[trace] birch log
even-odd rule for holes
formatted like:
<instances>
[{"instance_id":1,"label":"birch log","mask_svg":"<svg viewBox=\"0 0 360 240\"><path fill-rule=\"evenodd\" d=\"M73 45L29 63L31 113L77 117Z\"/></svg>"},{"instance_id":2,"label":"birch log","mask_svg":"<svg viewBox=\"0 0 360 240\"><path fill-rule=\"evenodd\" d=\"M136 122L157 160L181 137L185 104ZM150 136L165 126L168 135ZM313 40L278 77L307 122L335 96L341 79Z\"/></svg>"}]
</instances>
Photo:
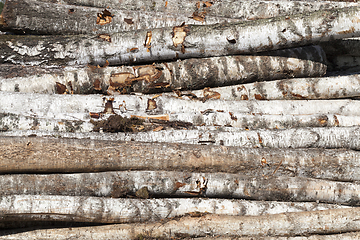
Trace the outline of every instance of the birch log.
<instances>
[{"instance_id":1,"label":"birch log","mask_svg":"<svg viewBox=\"0 0 360 240\"><path fill-rule=\"evenodd\" d=\"M115 124L116 120L104 119L100 121L96 121L92 120L88 121L57 119L25 116L17 114L0 114L0 131L36 130L40 131L61 132L91 132L95 131L114 132L164 131L164 130L185 129L197 129L202 130L205 126L212 129L212 126L221 127L232 127L243 130L272 129L304 128L309 127L353 127L360 126L360 118L356 116L330 115L323 114L307 115L257 115L228 112L209 111L202 113L174 113L166 115L157 115L154 117L165 118L168 120L157 122L156 120L152 120L150 115L141 116L135 115L139 118L150 118L137 124L139 130L136 130L131 122L131 114L129 114L127 119L128 123L120 126ZM120 127L125 126L125 128Z\"/></svg>"},{"instance_id":2,"label":"birch log","mask_svg":"<svg viewBox=\"0 0 360 240\"><path fill-rule=\"evenodd\" d=\"M146 2L122 1L120 2L104 0L100 1L76 0L56 0L58 1L41 0L44 2L58 2L56 3L84 6L90 6L102 8L106 8L108 7L125 9L137 11L151 11L169 13L179 12L191 16L195 12L206 12L205 20L209 16L220 16L230 18L245 20L252 20L262 18L268 18L278 16L301 14L305 12L311 12L325 9L340 8L344 7L357 6L358 3L321 1L322 2L306 1L236 1L232 0L222 1L215 1L211 2L190 0L184 1L173 1L166 3L166 1L161 0L157 0L150 2Z\"/></svg>"},{"instance_id":3,"label":"birch log","mask_svg":"<svg viewBox=\"0 0 360 240\"><path fill-rule=\"evenodd\" d=\"M191 101L172 97L160 96L153 97L130 95L120 95L107 99L102 95L53 95L0 92L0 112L7 114L18 114L24 116L35 116L41 118L85 121L90 119L90 112L97 113L103 112L107 113L111 102L112 110L117 114L125 116L138 115L138 116L167 115L174 113L195 113L205 115L212 112L225 112L230 116L229 112L240 114L263 115L310 115L315 114L351 116L359 116L358 111L360 104L357 100L288 100L256 101L227 101L216 99L210 99L207 101Z\"/></svg>"},{"instance_id":4,"label":"birch log","mask_svg":"<svg viewBox=\"0 0 360 240\"><path fill-rule=\"evenodd\" d=\"M232 56L191 59L186 59L182 61L162 63L151 65L114 67L99 68L95 67L87 68L67 68L61 71L57 68L47 70L47 73L39 69L39 73L32 67L19 66L17 76L14 78L14 70L6 67L1 71L0 86L0 91L9 91L43 93L59 93L55 88L57 82L69 88L71 83L72 93L85 94L99 92L114 94L136 92L150 93L176 90L197 89L258 81L265 81L288 78L315 77L323 76L326 72L326 57L320 46L311 46L299 48L280 50L268 54L274 56Z\"/></svg>"},{"instance_id":5,"label":"birch log","mask_svg":"<svg viewBox=\"0 0 360 240\"><path fill-rule=\"evenodd\" d=\"M338 149L334 150L309 148L310 149L246 148L215 146L153 143L119 142L99 140L79 139L56 138L22 137L0 137L0 173L28 173L19 175L0 175L1 181L7 194L26 194L30 191L41 191L34 188L34 179L41 182L35 186L57 185L55 175L49 175L40 181L41 174L33 176L29 173L50 173L114 171L135 170L152 170L218 172L236 173L256 177L261 177L271 175L275 176L302 177L317 178L340 181L360 181L360 157L357 151ZM23 192L10 192L17 189L28 189ZM82 189L86 189L89 184L85 183ZM0 194L5 195L0 188Z\"/></svg>"},{"instance_id":6,"label":"birch log","mask_svg":"<svg viewBox=\"0 0 360 240\"><path fill-rule=\"evenodd\" d=\"M355 183L296 177L289 177L281 176L277 177L272 175L257 177L226 173L190 173L170 171L131 171L121 172L86 173L78 174L62 174L50 175L30 176L27 178L34 183L33 188L26 188L25 184L15 184L23 178L9 178L9 185L14 187L18 186L18 190L4 190L4 195L8 193L24 194L49 195L72 195L104 197L112 197L139 196L144 198L153 197L193 197L226 198L257 200L295 202L303 202L305 201L331 203L356 206L360 205L360 185ZM11 183L13 179L15 183Z\"/></svg>"},{"instance_id":7,"label":"birch log","mask_svg":"<svg viewBox=\"0 0 360 240\"><path fill-rule=\"evenodd\" d=\"M68 196L24 195L3 196L0 202L1 215L0 216L0 221L60 221L73 222L114 223L129 223L162 221L169 218L179 217L187 215L216 214L238 216L256 216L289 212L315 211L322 210L347 208L344 206L329 204L303 203L251 201L240 200L212 199L178 199L174 198L170 199L121 199L78 196L74 197Z\"/></svg>"},{"instance_id":8,"label":"birch log","mask_svg":"<svg viewBox=\"0 0 360 240\"><path fill-rule=\"evenodd\" d=\"M35 0L10 0L6 2L2 15L5 24L2 25L2 30L9 31L22 31L31 33L42 34L103 34L99 36L105 38L110 34L118 32L142 29L147 29L178 26L183 22L190 24L213 24L239 21L236 19L212 16L207 16L203 23L190 18L191 15L185 15L180 12L172 12L172 13L123 10L119 9L108 9L109 15L102 18L98 17L103 14L104 8L99 8L59 4L48 2L48 3Z\"/></svg>"},{"instance_id":9,"label":"birch log","mask_svg":"<svg viewBox=\"0 0 360 240\"><path fill-rule=\"evenodd\" d=\"M340 76L332 76L316 78L302 78L288 79L250 83L224 87L212 88L211 91L219 93L221 100L292 100L296 99L300 100L305 99L329 99L360 97L360 90L359 86L360 82L360 76L357 74L346 75ZM204 90L190 91L180 92L180 96L195 96L200 99L206 97L206 91ZM167 93L162 96L178 96L176 93ZM14 88L14 84L10 83L8 89Z\"/></svg>"},{"instance_id":10,"label":"birch log","mask_svg":"<svg viewBox=\"0 0 360 240\"><path fill-rule=\"evenodd\" d=\"M125 239L154 238L170 238L175 236L190 237L202 237L215 235L233 237L250 236L254 237L277 236L294 236L314 234L329 234L353 232L360 229L357 210L352 209L334 209L332 210L309 212L276 214L265 216L230 216L208 215L197 217L185 217L180 219L176 219L161 223L127 224L123 224L78 228L69 228L38 230L22 233L4 236L0 237L0 239L17 239L21 238L32 239L67 239L71 238L82 239Z\"/></svg>"},{"instance_id":11,"label":"birch log","mask_svg":"<svg viewBox=\"0 0 360 240\"><path fill-rule=\"evenodd\" d=\"M182 25L171 28L164 28L132 31L110 34L111 42L90 35L68 36L1 36L0 45L2 52L0 63L11 63L29 65L71 65L96 64L104 65L107 59L110 65L118 65L130 63L136 63L182 59L197 57L205 57L252 53L308 45L333 39L359 36L360 25L357 20L360 14L357 7L350 8L320 11L303 16L290 16L227 24L219 24L202 26L196 25Z\"/></svg>"},{"instance_id":12,"label":"birch log","mask_svg":"<svg viewBox=\"0 0 360 240\"><path fill-rule=\"evenodd\" d=\"M87 138L97 140L128 141L169 143L196 144L202 145L205 144L214 145L231 146L257 148L347 148L355 150L360 150L359 141L359 127L302 128L265 130L261 129L255 130L246 130L230 127L197 127L197 129L191 130L170 130L132 133L130 132L121 132L112 134L94 133L80 133L32 131L11 131L1 133L1 136L25 136L29 135L75 138Z\"/></svg>"}]
</instances>

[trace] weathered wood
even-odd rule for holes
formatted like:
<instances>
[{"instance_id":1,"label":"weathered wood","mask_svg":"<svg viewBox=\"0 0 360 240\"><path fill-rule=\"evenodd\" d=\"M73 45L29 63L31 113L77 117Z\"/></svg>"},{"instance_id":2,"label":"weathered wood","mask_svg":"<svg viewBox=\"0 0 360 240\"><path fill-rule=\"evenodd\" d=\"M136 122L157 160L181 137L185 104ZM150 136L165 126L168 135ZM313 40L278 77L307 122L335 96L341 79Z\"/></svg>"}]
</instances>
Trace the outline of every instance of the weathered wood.
<instances>
[{"instance_id":1,"label":"weathered wood","mask_svg":"<svg viewBox=\"0 0 360 240\"><path fill-rule=\"evenodd\" d=\"M31 116L55 120L72 120L87 121L91 118L89 112L98 113L102 112L109 113L104 109L110 109L109 104L115 113L124 116L139 115L137 116L171 115L171 113L192 113L202 115L213 112L225 112L228 116L230 112L240 114L263 115L276 115L280 114L287 115L315 115L319 114L329 115L358 116L360 104L357 100L285 100L259 101L227 101L216 99L210 99L206 101L189 100L163 96L148 97L142 95L138 96L134 95L118 95L107 99L102 95L74 95L66 94L60 95L34 94L20 93L0 92L0 112L7 114L18 114L26 117ZM153 103L149 107L149 101Z\"/></svg>"},{"instance_id":2,"label":"weathered wood","mask_svg":"<svg viewBox=\"0 0 360 240\"><path fill-rule=\"evenodd\" d=\"M298 237L256 237L256 239L261 240L344 240L342 239L351 240L355 240L359 239L360 235L360 233L358 232L348 232L350 233L346 233L319 235L300 236ZM197 240L254 240L254 238L252 237L199 237L201 238L197 238Z\"/></svg>"},{"instance_id":3,"label":"weathered wood","mask_svg":"<svg viewBox=\"0 0 360 240\"><path fill-rule=\"evenodd\" d=\"M279 80L268 82L269 81L250 83L223 87L213 88L210 90L220 94L220 99L225 100L289 100L300 99L298 100L307 99L326 99L347 98L360 97L360 77L357 73L352 75L334 76L315 78L300 78ZM204 90L191 91L197 98L203 98L206 93ZM163 96L178 96L176 93L164 93ZM190 93L189 90L181 93L184 97ZM13 87L15 86L10 84L9 89ZM358 67L360 61L355 65ZM353 57L348 57L353 59Z\"/></svg>"},{"instance_id":4,"label":"weathered wood","mask_svg":"<svg viewBox=\"0 0 360 240\"><path fill-rule=\"evenodd\" d=\"M207 16L205 23L194 20L187 15L180 12L167 13L150 11L151 12L114 9L106 9L110 12L109 16L110 20L102 22L98 22L98 16L103 13L104 8L99 8L59 4L48 2L48 3L36 0L8 0L5 5L2 15L5 22L1 29L7 31L22 31L31 33L42 34L106 34L102 36L105 38L107 34L140 29L147 29L178 26L185 22L188 24L212 24L239 21L236 19L212 16Z\"/></svg>"},{"instance_id":5,"label":"weathered wood","mask_svg":"<svg viewBox=\"0 0 360 240\"><path fill-rule=\"evenodd\" d=\"M360 11L355 7L351 8L319 11L302 16L290 16L227 24L219 24L202 26L196 25L186 25L168 28L141 30L110 34L111 42L92 36L85 35L73 36L1 36L0 45L2 52L0 63L11 63L29 65L81 65L90 63L104 65L107 59L110 65L159 61L197 57L205 57L252 53L293 47L307 45L324 41L349 37L356 37L360 35L360 21L356 20L360 18ZM135 48L139 51L129 51Z\"/></svg>"},{"instance_id":6,"label":"weathered wood","mask_svg":"<svg viewBox=\"0 0 360 240\"><path fill-rule=\"evenodd\" d=\"M17 239L21 238L32 239L67 239L71 238L82 239L121 239L156 238L168 238L176 236L195 237L202 237L215 235L232 237L249 236L255 237L272 236L294 236L314 234L328 234L343 233L359 231L360 227L357 210L351 209L336 209L331 210L308 212L275 214L264 216L245 216L247 217L235 216L207 215L199 217L192 217L190 216L159 223L127 224L120 224L92 227L54 229L38 230L4 236L0 237L0 239Z\"/></svg>"},{"instance_id":7,"label":"weathered wood","mask_svg":"<svg viewBox=\"0 0 360 240\"><path fill-rule=\"evenodd\" d=\"M70 88L70 83L74 93L82 94L95 93L93 92L113 94L136 92L150 93L176 90L199 89L206 87L212 87L239 84L249 82L274 80L279 79L323 76L326 72L326 57L320 46L310 46L299 48L280 50L268 53L269 56L232 56L205 58L186 59L182 61L162 63L151 65L96 68L98 67L72 68L67 68L61 71L56 68L52 70L48 69L46 73L39 69L39 73L34 72L34 67L27 67L19 66L18 76L14 77L14 70L7 67L0 71L0 91L9 91L43 93L56 93L56 81ZM29 69L28 74L25 69Z\"/></svg>"},{"instance_id":8,"label":"weathered wood","mask_svg":"<svg viewBox=\"0 0 360 240\"><path fill-rule=\"evenodd\" d=\"M0 131L34 130L56 132L90 132L94 131L115 132L127 132L152 131L180 129L199 129L198 126L202 126L202 131L206 125L208 127L214 126L221 127L232 127L245 130L268 129L284 129L295 128L318 127L349 127L360 126L360 118L357 116L349 116L325 114L303 115L257 115L229 112L220 112L210 110L200 113L181 113L174 112L170 114L157 116L166 118L168 121L155 122L144 122L136 124L139 130L130 128L134 125L129 122L126 126L130 126L127 128L122 128L118 126L114 126L114 121L106 120L97 121L91 120L86 120L82 121L78 120L54 119L25 116L18 114L8 114L0 113ZM140 118L151 118L153 115L134 115ZM189 126L181 127L181 123ZM174 127L172 123L175 123Z\"/></svg>"},{"instance_id":9,"label":"weathered wood","mask_svg":"<svg viewBox=\"0 0 360 240\"><path fill-rule=\"evenodd\" d=\"M328 149L292 149L244 148L217 146L153 143L115 142L104 140L77 139L73 135L73 139L59 138L20 137L0 137L0 173L37 173L110 171L131 170L152 170L218 172L236 173L259 177L270 175L276 176L303 177L318 178L341 181L360 181L360 157L357 151L338 149L334 150ZM34 178L30 175L1 175L1 180L6 188L1 188L9 194L20 194L20 192L9 192L20 188L20 183L23 189L28 189L23 194L33 191L41 191L34 187ZM55 175L49 175L37 186L56 185L57 181ZM84 184L83 189L88 188L89 184ZM38 182L41 176L37 175ZM17 185L10 185L11 182ZM48 179L52 176L53 180Z\"/></svg>"},{"instance_id":10,"label":"weathered wood","mask_svg":"<svg viewBox=\"0 0 360 240\"><path fill-rule=\"evenodd\" d=\"M305 12L311 12L326 9L356 6L358 3L344 2L339 2L323 1L315 2L310 0L306 1L239 1L233 0L213 1L209 1L205 4L206 1L188 0L184 1L174 0L167 2L163 0L155 0L151 2L137 2L126 0L122 0L121 2L105 0L98 1L80 0L56 0L58 1L41 0L44 2L55 2L63 4L69 4L83 6L90 6L104 8L118 8L139 11L151 11L167 13L172 13L177 12L191 16L196 11L201 12L206 11L205 21L208 16L219 16L244 20L250 20L273 17L281 15L288 15L301 14Z\"/></svg>"},{"instance_id":11,"label":"weathered wood","mask_svg":"<svg viewBox=\"0 0 360 240\"><path fill-rule=\"evenodd\" d=\"M55 221L78 222L109 223L121 223L152 222L165 220L169 218L179 217L187 215L217 214L221 215L240 216L256 216L289 212L315 211L322 210L347 208L344 206L329 204L307 203L273 202L237 200L217 199L178 199L174 198L168 199L123 199L75 196L26 195L11 195L9 196L3 196L0 202L0 211L1 209L0 221Z\"/></svg>"},{"instance_id":12,"label":"weathered wood","mask_svg":"<svg viewBox=\"0 0 360 240\"><path fill-rule=\"evenodd\" d=\"M222 198L250 199L255 200L301 202L306 201L332 203L356 206L360 205L360 185L355 183L296 177L274 176L271 174L264 176L257 177L226 173L189 173L170 171L131 171L121 172L86 173L70 174L31 175L27 177L16 176L5 178L5 182L16 189L4 190L4 195L9 194L70 195L92 196L103 197L115 197L134 196L139 190L146 191L146 195L140 196L149 197L199 197ZM33 183L33 189L18 181L26 179ZM277 172L276 168L273 172ZM281 162L277 164L280 166Z\"/></svg>"}]
</instances>

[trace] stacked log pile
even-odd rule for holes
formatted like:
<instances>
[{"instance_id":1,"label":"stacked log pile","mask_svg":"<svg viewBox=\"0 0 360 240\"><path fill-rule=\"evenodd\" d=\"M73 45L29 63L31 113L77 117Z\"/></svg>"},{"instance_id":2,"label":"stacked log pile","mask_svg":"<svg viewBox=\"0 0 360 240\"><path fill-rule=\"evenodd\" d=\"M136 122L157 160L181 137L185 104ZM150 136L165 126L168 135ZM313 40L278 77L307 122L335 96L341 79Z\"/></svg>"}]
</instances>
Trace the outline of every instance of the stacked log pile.
<instances>
[{"instance_id":1,"label":"stacked log pile","mask_svg":"<svg viewBox=\"0 0 360 240\"><path fill-rule=\"evenodd\" d=\"M0 239L358 239L360 235L359 209L360 201L360 118L359 113L360 81L359 68L360 6L356 3L343 2L283 1L200 1L190 0L174 1L7 0L0 17L0 30L8 33L0 35Z\"/></svg>"}]
</instances>

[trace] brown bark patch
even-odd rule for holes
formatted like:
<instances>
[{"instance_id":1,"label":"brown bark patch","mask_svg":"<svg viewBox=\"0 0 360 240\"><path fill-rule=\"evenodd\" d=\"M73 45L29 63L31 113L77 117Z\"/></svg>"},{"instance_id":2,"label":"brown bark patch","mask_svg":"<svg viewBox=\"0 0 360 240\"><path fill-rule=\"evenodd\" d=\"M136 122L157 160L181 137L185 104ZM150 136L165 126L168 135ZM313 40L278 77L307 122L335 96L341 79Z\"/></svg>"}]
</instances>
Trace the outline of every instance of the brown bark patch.
<instances>
[{"instance_id":1,"label":"brown bark patch","mask_svg":"<svg viewBox=\"0 0 360 240\"><path fill-rule=\"evenodd\" d=\"M181 26L177 26L173 27L172 37L173 43L174 46L176 47L184 42L185 38L190 30L189 31L188 25L185 25L185 21Z\"/></svg>"},{"instance_id":2,"label":"brown bark patch","mask_svg":"<svg viewBox=\"0 0 360 240\"><path fill-rule=\"evenodd\" d=\"M191 18L197 21L204 22L206 14L207 14L206 11L198 12L200 11L195 11L190 18Z\"/></svg>"},{"instance_id":3,"label":"brown bark patch","mask_svg":"<svg viewBox=\"0 0 360 240\"><path fill-rule=\"evenodd\" d=\"M104 9L102 13L97 13L97 19L96 24L100 25L104 25L110 23L111 23L113 15L106 9Z\"/></svg>"},{"instance_id":4,"label":"brown bark patch","mask_svg":"<svg viewBox=\"0 0 360 240\"><path fill-rule=\"evenodd\" d=\"M334 115L335 125L337 128L339 125L339 121L336 115Z\"/></svg>"},{"instance_id":5,"label":"brown bark patch","mask_svg":"<svg viewBox=\"0 0 360 240\"><path fill-rule=\"evenodd\" d=\"M110 132L114 133L119 132L137 132L138 128L135 127L138 125L142 125L144 121L144 120L133 117L129 118L123 117L119 115L113 115L108 118L108 119L100 121L96 121L90 120L90 121L94 126L93 131L98 132L102 129L104 133L105 132Z\"/></svg>"},{"instance_id":6,"label":"brown bark patch","mask_svg":"<svg viewBox=\"0 0 360 240\"><path fill-rule=\"evenodd\" d=\"M157 108L157 105L155 100L153 99L148 99L147 105L147 109L145 110L153 110Z\"/></svg>"},{"instance_id":7,"label":"brown bark patch","mask_svg":"<svg viewBox=\"0 0 360 240\"><path fill-rule=\"evenodd\" d=\"M347 34L355 32L355 28L353 27L352 27L348 30L338 32L338 34Z\"/></svg>"},{"instance_id":8,"label":"brown bark patch","mask_svg":"<svg viewBox=\"0 0 360 240\"><path fill-rule=\"evenodd\" d=\"M151 44L152 32L150 31L148 31L146 35L144 46L145 47L147 48L147 52L150 52Z\"/></svg>"},{"instance_id":9,"label":"brown bark patch","mask_svg":"<svg viewBox=\"0 0 360 240\"><path fill-rule=\"evenodd\" d=\"M67 87L66 89L66 85L62 84L63 83L56 82L56 90L57 94L67 94L68 92Z\"/></svg>"},{"instance_id":10,"label":"brown bark patch","mask_svg":"<svg viewBox=\"0 0 360 240\"><path fill-rule=\"evenodd\" d=\"M101 83L99 79L96 79L93 84L95 90L98 91L102 90L101 87Z\"/></svg>"},{"instance_id":11,"label":"brown bark patch","mask_svg":"<svg viewBox=\"0 0 360 240\"><path fill-rule=\"evenodd\" d=\"M98 37L99 38L105 41L110 42L111 42L111 36L108 34L99 34Z\"/></svg>"},{"instance_id":12,"label":"brown bark patch","mask_svg":"<svg viewBox=\"0 0 360 240\"><path fill-rule=\"evenodd\" d=\"M124 18L124 21L128 24L133 24L134 23L131 18Z\"/></svg>"}]
</instances>

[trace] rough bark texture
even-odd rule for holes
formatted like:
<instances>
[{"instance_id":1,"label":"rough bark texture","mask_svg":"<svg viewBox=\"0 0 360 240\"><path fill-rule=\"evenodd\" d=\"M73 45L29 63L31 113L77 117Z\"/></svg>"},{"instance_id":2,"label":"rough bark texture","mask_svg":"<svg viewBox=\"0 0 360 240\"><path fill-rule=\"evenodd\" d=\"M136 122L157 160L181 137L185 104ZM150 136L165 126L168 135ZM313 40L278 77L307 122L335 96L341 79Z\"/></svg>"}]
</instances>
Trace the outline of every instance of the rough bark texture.
<instances>
[{"instance_id":1,"label":"rough bark texture","mask_svg":"<svg viewBox=\"0 0 360 240\"><path fill-rule=\"evenodd\" d=\"M102 22L97 21L98 14L102 14L104 8L99 8L79 6L51 3L47 3L35 0L8 0L2 13L4 23L2 30L21 31L39 34L105 34L109 34L118 32L142 29L147 29L167 27L171 27L179 25L186 21L187 24L213 24L239 21L234 19L212 16L207 16L203 23L190 18L191 15L182 14L181 12L172 12L174 13L136 11L116 9L109 9L111 20Z\"/></svg>"},{"instance_id":2,"label":"rough bark texture","mask_svg":"<svg viewBox=\"0 0 360 240\"><path fill-rule=\"evenodd\" d=\"M151 11L168 13L179 12L191 16L196 11L200 12L205 11L207 16L219 16L244 20L250 20L280 16L299 14L316 11L324 9L330 9L334 8L356 6L356 3L342 2L335 2L323 1L319 2L307 1L240 1L233 0L221 1L212 1L210 5L205 3L206 1L189 0L185 1L168 1L167 5L165 0L157 0L149 2L136 2L129 0L123 0L120 2L108 0L95 1L83 0L41 0L44 2L53 2L70 4L82 6L91 6L103 8L111 7L112 8L119 8L138 11Z\"/></svg>"},{"instance_id":3,"label":"rough bark texture","mask_svg":"<svg viewBox=\"0 0 360 240\"><path fill-rule=\"evenodd\" d=\"M257 177L226 173L187 173L171 171L130 171L126 172L110 172L98 173L39 176L39 182L36 176L29 177L35 185L35 191L24 188L17 191L20 193L49 194L79 195L86 196L109 197L117 197L132 196L140 194L139 191L145 191L146 194L139 195L144 198L153 197L198 197L221 198L234 198L271 201L316 202L322 202L358 206L360 202L359 194L360 190L359 184L355 183L296 177L276 177L271 174L267 176ZM13 181L18 181L22 179L8 178L9 184ZM53 184L46 183L47 179Z\"/></svg>"},{"instance_id":4,"label":"rough bark texture","mask_svg":"<svg viewBox=\"0 0 360 240\"><path fill-rule=\"evenodd\" d=\"M292 213L275 214L267 216L254 216L240 217L230 216L208 215L197 217L190 216L161 223L147 224L122 224L92 227L37 230L12 235L2 236L0 239L17 239L21 238L32 239L69 239L73 238L80 239L136 239L150 237L157 238L186 237L201 237L217 235L222 236L236 237L245 236L259 237L270 236L294 236L314 234L323 234L346 233L360 230L357 211L353 209L335 209L330 210L310 212Z\"/></svg>"},{"instance_id":5,"label":"rough bark texture","mask_svg":"<svg viewBox=\"0 0 360 240\"><path fill-rule=\"evenodd\" d=\"M30 71L24 74L24 70L21 65L15 78L14 72L7 67L3 69L0 81L0 91L9 91L43 93L56 93L56 82L66 85L70 82L74 93L81 94L96 93L120 94L134 92L152 93L176 90L199 89L206 87L213 87L231 85L250 82L275 80L279 79L323 76L326 72L326 57L322 49L318 46L311 46L307 47L281 50L267 53L271 56L233 56L186 59L182 61L160 63L152 65L132 66L97 68L96 66L88 68L69 68L59 72L59 68L53 69L54 73L45 73L41 71L37 74L32 71L34 67L27 67Z\"/></svg>"},{"instance_id":6,"label":"rough bark texture","mask_svg":"<svg viewBox=\"0 0 360 240\"><path fill-rule=\"evenodd\" d=\"M32 94L18 93L0 92L0 112L7 114L16 114L26 117L35 117L54 120L89 121L90 117L90 112L95 113L111 113L111 106L113 111L117 114L128 117L134 115L148 117L159 115L166 115L187 113L188 114L192 113L196 116L200 116L199 120L193 119L194 124L202 124L201 120L201 116L215 112L224 113L230 119L229 111L234 114L265 115L325 115L358 116L360 104L357 100L293 100L251 101L227 101L216 99L210 99L206 101L189 100L163 96L148 97L142 95L138 96L134 95L121 95L106 99L103 95L72 95L68 94L62 95Z\"/></svg>"},{"instance_id":7,"label":"rough bark texture","mask_svg":"<svg viewBox=\"0 0 360 240\"><path fill-rule=\"evenodd\" d=\"M358 116L328 115L323 114L307 115L256 115L228 112L209 111L202 113L174 113L166 115L161 115L157 117L164 117L169 120L158 122L146 122L146 120L137 124L139 130L132 128L131 119L123 120L130 122L123 125L117 125L115 120L110 119L98 121L86 121L57 119L53 119L24 116L16 114L0 114L0 131L34 130L56 132L91 132L95 131L114 132L129 132L169 130L178 129L198 129L198 125L203 127L199 129L204 129L203 126L232 127L245 130L268 129L284 129L295 128L318 127L353 127L360 126L360 120ZM144 119L152 116L145 115ZM139 117L144 117L142 116L135 115ZM155 129L161 126L161 128Z\"/></svg>"},{"instance_id":8,"label":"rough bark texture","mask_svg":"<svg viewBox=\"0 0 360 240\"><path fill-rule=\"evenodd\" d=\"M0 211L1 209L0 221L55 221L78 222L111 223L124 223L149 222L161 221L170 218L179 217L187 215L217 214L235 216L257 216L290 212L316 211L321 210L346 208L344 206L329 204L308 203L272 202L217 199L178 199L174 198L170 199L125 199L105 198L78 196L52 196L41 194L43 195L19 195L3 196L0 201Z\"/></svg>"},{"instance_id":9,"label":"rough bark texture","mask_svg":"<svg viewBox=\"0 0 360 240\"><path fill-rule=\"evenodd\" d=\"M244 148L218 146L148 143L124 142L116 142L100 140L53 138L23 137L0 137L0 173L22 173L87 172L132 170L172 170L189 172L193 171L208 172L220 172L237 173L250 176L262 177L268 175L279 176L319 178L340 181L360 181L360 157L357 151L338 149L334 150L328 149L292 149ZM23 194L31 190L35 191L33 175L2 175L1 177L4 186L3 190L12 194L20 194L20 192L9 192L18 190L10 183L12 182L23 189L28 189ZM56 185L56 178L49 181L49 177L56 175L50 175L39 186L50 184ZM39 174L36 179L41 179ZM15 179L11 181L7 179Z\"/></svg>"},{"instance_id":10,"label":"rough bark texture","mask_svg":"<svg viewBox=\"0 0 360 240\"><path fill-rule=\"evenodd\" d=\"M211 90L220 94L220 99L225 100L292 100L296 99L300 100L307 99L328 99L351 98L360 96L360 78L358 74L351 74L353 75L334 76L315 78L300 78L279 80L268 82L268 81L221 87L211 89ZM203 98L206 93L204 90L191 91L197 98ZM178 96L177 94L173 93L162 94L164 95L173 96ZM181 94L185 96L191 92L182 92ZM15 85L10 83L9 89Z\"/></svg>"},{"instance_id":11,"label":"rough bark texture","mask_svg":"<svg viewBox=\"0 0 360 240\"><path fill-rule=\"evenodd\" d=\"M202 26L196 25L183 25L172 28L167 28L132 31L110 34L111 42L92 36L85 35L77 36L1 36L0 45L2 52L0 63L11 63L29 65L58 65L105 64L106 59L112 65L148 62L199 57L222 56L226 55L243 54L307 45L331 39L337 39L359 36L360 22L360 11L356 7L341 9L320 11L304 15L282 17L227 24L219 24ZM139 51L129 51L135 48Z\"/></svg>"},{"instance_id":12,"label":"rough bark texture","mask_svg":"<svg viewBox=\"0 0 360 240\"><path fill-rule=\"evenodd\" d=\"M21 188L22 183L18 184L19 189L18 194L64 195L73 195L107 197L119 197L132 196L136 195L144 198L153 197L195 197L228 198L275 201L289 201L297 202L308 201L341 204L355 206L360 205L360 185L356 183L333 181L309 178L276 176L270 175L259 177L247 176L239 174L221 173L189 173L170 171L122 171L118 172L88 173L47 175L41 176L31 175L27 178L34 183L34 188ZM11 182L18 182L22 178L8 178L9 185L17 186L17 184ZM11 188L8 193L12 193Z\"/></svg>"}]
</instances>

